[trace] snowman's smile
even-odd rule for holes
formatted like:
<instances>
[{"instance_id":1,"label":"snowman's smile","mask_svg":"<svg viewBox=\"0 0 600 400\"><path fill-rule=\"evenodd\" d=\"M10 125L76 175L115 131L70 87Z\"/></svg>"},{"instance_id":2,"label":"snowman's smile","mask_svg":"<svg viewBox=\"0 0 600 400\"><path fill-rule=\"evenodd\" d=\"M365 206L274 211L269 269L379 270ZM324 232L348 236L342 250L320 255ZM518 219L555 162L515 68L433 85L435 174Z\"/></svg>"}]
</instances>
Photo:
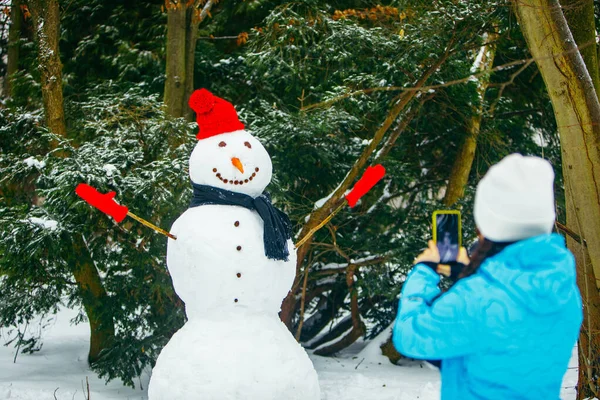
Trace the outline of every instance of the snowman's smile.
<instances>
[{"instance_id":1,"label":"snowman's smile","mask_svg":"<svg viewBox=\"0 0 600 400\"><path fill-rule=\"evenodd\" d=\"M248 183L253 180L256 176L260 169L256 167L254 172L248 177L243 179L230 179L223 177L221 173L219 172L217 168L213 168L213 172L217 178L226 184L237 185L243 185Z\"/></svg>"}]
</instances>

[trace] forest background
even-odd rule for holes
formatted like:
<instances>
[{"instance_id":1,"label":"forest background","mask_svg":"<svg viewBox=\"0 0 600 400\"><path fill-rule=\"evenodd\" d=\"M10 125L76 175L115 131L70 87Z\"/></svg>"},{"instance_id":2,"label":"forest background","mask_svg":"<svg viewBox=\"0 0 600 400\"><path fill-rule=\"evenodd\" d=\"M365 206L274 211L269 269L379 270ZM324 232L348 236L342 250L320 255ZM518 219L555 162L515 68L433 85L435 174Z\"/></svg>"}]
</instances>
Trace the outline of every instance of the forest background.
<instances>
[{"instance_id":1,"label":"forest background","mask_svg":"<svg viewBox=\"0 0 600 400\"><path fill-rule=\"evenodd\" d=\"M165 264L166 239L133 221L118 224L79 200L73 189L83 181L103 192L116 191L118 200L137 214L166 229L187 207L191 193L187 164L198 130L186 101L193 90L204 87L234 104L248 129L262 141L273 159L274 178L269 188L278 206L289 214L299 239L339 207L345 192L368 166L382 162L388 175L353 209L345 208L299 249L296 279L279 316L299 341L319 355L334 355L362 337L370 339L389 326L395 317L398 295L413 259L430 235L433 210L456 207L463 212L464 243L475 241L472 208L475 185L491 165L513 151L550 160L556 172L557 226L578 259L578 280L585 304L585 319L579 343L579 397L600 396L600 298L598 291L600 268L600 119L597 25L600 21L600 3L589 0L460 1L456 0L335 1L215 0L198 1L0 0L0 71L2 90L0 101L0 326L12 327L10 344L27 353L40 350L44 319L62 304L82 310L73 323L88 323L91 328L89 363L105 379L121 378L129 386L154 361L164 345L185 321L183 305L173 289ZM381 348L393 363L399 358L389 343Z\"/></svg>"}]
</instances>

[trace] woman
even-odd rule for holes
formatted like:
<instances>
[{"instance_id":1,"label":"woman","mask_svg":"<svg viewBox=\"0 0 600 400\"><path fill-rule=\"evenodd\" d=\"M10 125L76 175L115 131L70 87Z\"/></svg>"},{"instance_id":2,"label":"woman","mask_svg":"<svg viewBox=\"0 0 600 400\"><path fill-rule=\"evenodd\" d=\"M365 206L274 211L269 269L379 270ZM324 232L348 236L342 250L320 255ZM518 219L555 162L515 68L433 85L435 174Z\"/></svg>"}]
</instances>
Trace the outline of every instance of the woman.
<instances>
[{"instance_id":1,"label":"woman","mask_svg":"<svg viewBox=\"0 0 600 400\"><path fill-rule=\"evenodd\" d=\"M469 263L465 250L461 249L460 261L467 264L458 276L459 280L446 292L440 295L438 273L457 275L458 267L439 266L438 248L433 242L417 259L403 286L398 313L393 332L393 342L400 353L413 358L442 360L442 400L498 399L507 400L532 399L558 399L563 376L566 371L582 320L582 303L576 283L574 258L566 248L563 237L551 233L555 218L553 188L554 174L549 162L538 158L512 154L491 168L478 185L474 209L475 222L481 234L479 244Z\"/></svg>"}]
</instances>

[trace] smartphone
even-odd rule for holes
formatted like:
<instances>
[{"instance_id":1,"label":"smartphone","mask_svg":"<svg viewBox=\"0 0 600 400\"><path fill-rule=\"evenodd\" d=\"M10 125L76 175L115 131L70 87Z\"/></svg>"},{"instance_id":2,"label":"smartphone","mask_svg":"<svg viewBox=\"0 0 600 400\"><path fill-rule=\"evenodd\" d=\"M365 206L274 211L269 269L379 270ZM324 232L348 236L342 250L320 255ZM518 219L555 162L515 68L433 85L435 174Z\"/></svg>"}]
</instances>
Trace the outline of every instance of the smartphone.
<instances>
[{"instance_id":1,"label":"smartphone","mask_svg":"<svg viewBox=\"0 0 600 400\"><path fill-rule=\"evenodd\" d=\"M437 245L439 251L441 264L456 261L462 244L461 217L460 211L454 210L438 210L433 213L433 240Z\"/></svg>"}]
</instances>

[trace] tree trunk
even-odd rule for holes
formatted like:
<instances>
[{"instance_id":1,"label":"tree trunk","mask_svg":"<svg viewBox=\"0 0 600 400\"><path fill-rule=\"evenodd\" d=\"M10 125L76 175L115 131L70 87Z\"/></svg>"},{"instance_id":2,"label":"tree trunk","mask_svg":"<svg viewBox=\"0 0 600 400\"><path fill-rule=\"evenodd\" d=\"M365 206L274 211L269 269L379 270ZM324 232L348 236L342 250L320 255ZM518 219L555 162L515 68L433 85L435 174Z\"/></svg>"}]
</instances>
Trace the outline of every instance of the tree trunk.
<instances>
[{"instance_id":1,"label":"tree trunk","mask_svg":"<svg viewBox=\"0 0 600 400\"><path fill-rule=\"evenodd\" d=\"M479 99L479 104L473 107L473 113L471 117L467 122L467 135L454 161L444 199L444 204L449 207L455 204L464 194L464 189L468 181L475 155L477 144L477 139L479 134L484 111L484 104L485 94L489 84L489 75L481 75L477 81L477 92ZM481 48L472 70L473 73L484 73L492 69L496 51L495 42L498 37L497 29L494 33L489 33L484 36L484 40L488 44L484 44Z\"/></svg>"},{"instance_id":2,"label":"tree trunk","mask_svg":"<svg viewBox=\"0 0 600 400\"><path fill-rule=\"evenodd\" d=\"M185 3L179 2L175 4L171 2L167 10L167 36L166 59L166 76L164 94L164 102L167 113L173 117L182 117L185 91L186 65L186 8Z\"/></svg>"},{"instance_id":3,"label":"tree trunk","mask_svg":"<svg viewBox=\"0 0 600 400\"><path fill-rule=\"evenodd\" d=\"M392 364L397 364L399 360L401 360L403 357L396 349L394 345L393 344L392 337L391 334L387 341L383 343L380 347L382 354L388 358Z\"/></svg>"},{"instance_id":4,"label":"tree trunk","mask_svg":"<svg viewBox=\"0 0 600 400\"><path fill-rule=\"evenodd\" d=\"M11 4L11 23L9 29L7 61L7 69L4 83L5 85L4 92L6 96L13 97L12 85L11 84L12 75L18 71L19 55L20 51L19 44L21 33L22 19L21 4L21 0L13 0Z\"/></svg>"},{"instance_id":5,"label":"tree trunk","mask_svg":"<svg viewBox=\"0 0 600 400\"><path fill-rule=\"evenodd\" d=\"M106 310L106 306L107 294L104 288L99 274L83 238L78 238L74 246L74 254L80 256L70 261L73 266L73 274L77 283L84 308L88 317L90 328L90 347L88 355L88 361L91 365L100 358L101 351L110 347L111 342L115 334L113 317L111 313Z\"/></svg>"},{"instance_id":6,"label":"tree trunk","mask_svg":"<svg viewBox=\"0 0 600 400\"><path fill-rule=\"evenodd\" d=\"M597 288L595 275L592 269L588 253L584 241L578 242L568 235L567 242L569 248L575 256L577 272L577 282L583 299L583 320L578 343L579 379L578 378L577 396L579 400L598 397L600 392L600 334L600 294ZM565 192L567 211L567 226L581 237L581 223L577 219L573 204L572 187L566 187Z\"/></svg>"},{"instance_id":7,"label":"tree trunk","mask_svg":"<svg viewBox=\"0 0 600 400\"><path fill-rule=\"evenodd\" d=\"M60 61L59 43L60 21L59 5L57 0L29 0L29 9L32 16L34 28L34 36L38 49L38 60L41 77L42 93L46 123L51 132L57 135L66 136L66 129L63 106L62 77L62 65Z\"/></svg>"},{"instance_id":8,"label":"tree trunk","mask_svg":"<svg viewBox=\"0 0 600 400\"><path fill-rule=\"evenodd\" d=\"M186 34L185 64L185 81L183 113L183 117L188 121L194 121L194 113L192 109L187 106L187 101L194 90L194 76L195 56L195 52L197 40L197 33L200 20L195 8L189 8L186 17L187 21Z\"/></svg>"},{"instance_id":9,"label":"tree trunk","mask_svg":"<svg viewBox=\"0 0 600 400\"><path fill-rule=\"evenodd\" d=\"M585 240L588 252L582 251L569 240L570 247L578 258L578 283L583 297L585 320L579 343L580 377L578 398L583 399L589 394L594 397L598 394L597 370L599 363L600 348L598 348L597 327L600 323L599 313L598 281L595 277L600 276L600 192L600 106L592 79L577 48L559 4L557 0L521 0L514 3L516 14L532 54L535 58L548 90L553 106L561 141L563 171L567 204L567 219L569 226ZM578 20L573 27L577 32ZM579 40L587 40L581 35Z\"/></svg>"},{"instance_id":10,"label":"tree trunk","mask_svg":"<svg viewBox=\"0 0 600 400\"><path fill-rule=\"evenodd\" d=\"M574 239L571 235L567 235L567 245L575 256L577 275L577 283L581 293L583 306L583 321L578 342L578 357L579 373L577 389L577 399L581 400L598 397L600 393L600 334L600 293L596 286L596 279L591 264L585 241L581 234L581 223L578 219L574 209L572 187L566 185L565 192L568 227L579 240Z\"/></svg>"},{"instance_id":11,"label":"tree trunk","mask_svg":"<svg viewBox=\"0 0 600 400\"><path fill-rule=\"evenodd\" d=\"M596 286L596 279L590 261L590 257L585 245L568 237L567 243L569 248L575 256L576 261L578 285L582 294L584 318L578 344L579 377L577 391L579 399L598 397L600 390L600 334L600 295ZM596 49L594 8L593 0L562 0L563 10L572 34L583 58L594 85L596 93L600 93L600 79L598 67L598 55ZM567 217L567 226L573 230L578 235L582 237L581 223L578 219L574 205L573 190L569 185L565 190Z\"/></svg>"},{"instance_id":12,"label":"tree trunk","mask_svg":"<svg viewBox=\"0 0 600 400\"><path fill-rule=\"evenodd\" d=\"M38 59L40 67L45 115L48 127L54 133L65 137L66 133L63 106L62 83L60 56L58 44L60 28L59 8L56 0L29 0L29 9L32 15L34 26L34 33L38 48ZM91 364L98 359L102 350L109 347L110 342L114 336L114 326L112 316L105 308L107 295L87 247L82 238L78 238L73 245L73 257L70 261L72 271L79 289L83 305L89 320L91 333L88 360Z\"/></svg>"},{"instance_id":13,"label":"tree trunk","mask_svg":"<svg viewBox=\"0 0 600 400\"><path fill-rule=\"evenodd\" d=\"M557 0L519 0L514 3L515 10L529 48L537 63L544 80L552 102L561 142L565 187L571 187L572 198L576 219L581 222L581 236L586 239L591 262L595 276L600 276L600 197L600 104L584 62L578 51L559 4Z\"/></svg>"},{"instance_id":14,"label":"tree trunk","mask_svg":"<svg viewBox=\"0 0 600 400\"><path fill-rule=\"evenodd\" d=\"M167 2L167 18L166 77L164 95L164 102L168 114L174 117L183 117L189 121L193 121L194 117L193 111L188 106L188 100L194 89L194 78L195 50L197 42L197 33L199 25L209 13L215 0L209 0L204 3L204 7L199 11L201 0L186 2L171 0Z\"/></svg>"},{"instance_id":15,"label":"tree trunk","mask_svg":"<svg viewBox=\"0 0 600 400\"><path fill-rule=\"evenodd\" d=\"M580 52L593 82L597 94L600 93L600 74L598 56L596 41L596 32L594 12L594 0L562 0L561 3L565 17L576 44L580 47Z\"/></svg>"}]
</instances>

